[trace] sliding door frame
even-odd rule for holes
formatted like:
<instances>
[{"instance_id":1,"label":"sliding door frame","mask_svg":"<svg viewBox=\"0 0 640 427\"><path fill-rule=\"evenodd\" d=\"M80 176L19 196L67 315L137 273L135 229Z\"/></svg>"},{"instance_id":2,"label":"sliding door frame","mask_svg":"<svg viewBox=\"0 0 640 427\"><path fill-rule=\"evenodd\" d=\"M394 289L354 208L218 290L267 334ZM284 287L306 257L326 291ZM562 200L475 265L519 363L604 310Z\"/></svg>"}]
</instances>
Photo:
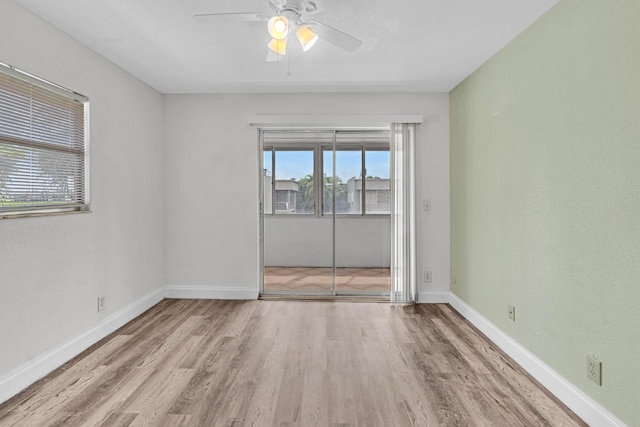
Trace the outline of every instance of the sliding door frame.
<instances>
[{"instance_id":1,"label":"sliding door frame","mask_svg":"<svg viewBox=\"0 0 640 427\"><path fill-rule=\"evenodd\" d=\"M259 223L260 231L259 244L259 296L291 296L329 298L337 298L344 297L349 298L360 297L364 299L371 298L388 298L393 284L391 284L389 291L370 293L346 292L338 290L336 281L338 265L337 261L337 219L342 218L355 217L362 218L387 216L391 227L391 214L366 214L366 198L361 195L361 212L357 214L338 214L336 207L336 192L334 187L331 193L332 201L331 219L332 223L332 288L330 292L279 291L275 292L265 292L264 285L265 253L265 216L274 215L275 191L275 155L278 149L287 148L288 143L265 143L264 131L301 131L298 127L291 128L287 127L277 128L270 127L266 129L258 127L259 199ZM388 134L391 128L380 126L346 128L309 128L303 130L310 133L317 132L327 134L331 131L331 143L326 142L306 143L314 146L314 185L317 189L315 197L314 215L318 218L326 217L323 194L324 190L323 174L324 170L324 152L330 147L332 152L332 173L334 184L337 173L336 153L341 147L361 152L362 195L364 194L366 183L365 155L367 151L386 148L391 156L391 144L356 142L347 142L341 146L337 146L337 132L344 132L383 131ZM266 213L264 204L265 184L263 175L264 167L264 153L265 147L272 148L272 213ZM297 147L303 147L305 143L297 143ZM307 216L307 214L293 215L295 217ZM288 217L288 214L278 216Z\"/></svg>"}]
</instances>

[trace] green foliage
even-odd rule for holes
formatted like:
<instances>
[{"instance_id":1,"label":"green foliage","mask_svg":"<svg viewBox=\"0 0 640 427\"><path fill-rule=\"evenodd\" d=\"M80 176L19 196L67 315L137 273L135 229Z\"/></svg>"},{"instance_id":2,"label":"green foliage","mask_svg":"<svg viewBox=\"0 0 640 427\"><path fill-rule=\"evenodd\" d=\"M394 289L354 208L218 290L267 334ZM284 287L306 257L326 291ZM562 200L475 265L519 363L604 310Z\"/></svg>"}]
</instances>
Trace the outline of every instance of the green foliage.
<instances>
[{"instance_id":1,"label":"green foliage","mask_svg":"<svg viewBox=\"0 0 640 427\"><path fill-rule=\"evenodd\" d=\"M296 209L301 212L313 212L314 204L314 183L313 176L309 174L303 178L298 181L298 190L296 204Z\"/></svg>"},{"instance_id":2,"label":"green foliage","mask_svg":"<svg viewBox=\"0 0 640 427\"><path fill-rule=\"evenodd\" d=\"M73 190L70 186L70 182L68 172L57 164L45 161L41 151L31 149L0 141L0 206L13 207L32 203L31 197L50 203L56 203L69 202L73 194ZM29 195L16 198L16 188L11 188L12 177L18 170L20 163L28 159L31 164L31 170L34 179L37 183L38 192Z\"/></svg>"},{"instance_id":3,"label":"green foliage","mask_svg":"<svg viewBox=\"0 0 640 427\"><path fill-rule=\"evenodd\" d=\"M11 174L15 171L17 162L24 156L24 152L8 144L0 143L0 159L2 160L0 170L0 203L5 206L10 200L8 184L11 180Z\"/></svg>"},{"instance_id":4,"label":"green foliage","mask_svg":"<svg viewBox=\"0 0 640 427\"><path fill-rule=\"evenodd\" d=\"M336 203L339 211L347 207L347 197L346 184L342 182L341 178L337 177L335 179L331 176L323 175L323 201L325 212L333 212L333 189L335 183L336 199ZM297 206L297 210L303 212L313 212L315 200L314 193L314 181L313 176L309 174L298 181Z\"/></svg>"}]
</instances>

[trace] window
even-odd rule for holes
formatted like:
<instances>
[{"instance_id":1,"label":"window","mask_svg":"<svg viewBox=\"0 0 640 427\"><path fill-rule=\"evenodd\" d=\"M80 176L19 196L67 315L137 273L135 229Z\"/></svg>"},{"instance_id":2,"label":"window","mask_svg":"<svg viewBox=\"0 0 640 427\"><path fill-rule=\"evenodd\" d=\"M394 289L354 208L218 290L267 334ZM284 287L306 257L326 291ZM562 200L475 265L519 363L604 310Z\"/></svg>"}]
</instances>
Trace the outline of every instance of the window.
<instances>
[{"instance_id":1,"label":"window","mask_svg":"<svg viewBox=\"0 0 640 427\"><path fill-rule=\"evenodd\" d=\"M333 173L333 152L330 147L323 148L323 214L333 214L333 189L334 183L336 188L335 196L336 214L343 215L390 214L390 157L388 148L377 146L370 147L365 144L357 148L337 148L335 154L335 179ZM363 175L361 171L365 171L365 179L363 184Z\"/></svg>"},{"instance_id":2,"label":"window","mask_svg":"<svg viewBox=\"0 0 640 427\"><path fill-rule=\"evenodd\" d=\"M324 169L323 174L324 181L323 204L323 214L333 214L333 188L335 184L335 196L336 214L362 214L362 149L354 148L356 149L337 149L335 153L336 168L335 169L335 178L333 172L333 150L329 147L323 151L323 165Z\"/></svg>"},{"instance_id":3,"label":"window","mask_svg":"<svg viewBox=\"0 0 640 427\"><path fill-rule=\"evenodd\" d=\"M314 169L314 148L265 148L263 160L264 170L264 188L265 194L264 201L266 214L315 214Z\"/></svg>"},{"instance_id":4,"label":"window","mask_svg":"<svg viewBox=\"0 0 640 427\"><path fill-rule=\"evenodd\" d=\"M88 98L0 63L0 218L88 210L87 167L87 136Z\"/></svg>"},{"instance_id":5,"label":"window","mask_svg":"<svg viewBox=\"0 0 640 427\"><path fill-rule=\"evenodd\" d=\"M365 195L366 202L365 211L369 214L390 214L390 154L388 149L365 148L365 166L366 164Z\"/></svg>"},{"instance_id":6,"label":"window","mask_svg":"<svg viewBox=\"0 0 640 427\"><path fill-rule=\"evenodd\" d=\"M264 147L263 158L264 199L264 213L268 215L283 214L331 215L334 211L339 215L390 215L390 166L389 135L388 131L338 131L329 133L322 131L306 132L266 131L263 134ZM335 154L333 148L334 137L336 145Z\"/></svg>"}]
</instances>

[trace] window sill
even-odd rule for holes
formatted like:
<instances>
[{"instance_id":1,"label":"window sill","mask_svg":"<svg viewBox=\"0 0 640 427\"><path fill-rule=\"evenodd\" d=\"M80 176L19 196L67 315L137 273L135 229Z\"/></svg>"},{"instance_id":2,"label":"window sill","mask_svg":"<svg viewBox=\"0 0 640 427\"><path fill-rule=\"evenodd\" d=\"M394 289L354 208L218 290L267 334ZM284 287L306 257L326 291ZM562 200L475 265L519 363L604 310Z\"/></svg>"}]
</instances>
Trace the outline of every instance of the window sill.
<instances>
[{"instance_id":1,"label":"window sill","mask_svg":"<svg viewBox=\"0 0 640 427\"><path fill-rule=\"evenodd\" d=\"M74 214L86 214L92 212L88 206L86 208L66 209L46 209L29 211L9 212L5 211L0 213L0 220L22 218L56 216Z\"/></svg>"}]
</instances>

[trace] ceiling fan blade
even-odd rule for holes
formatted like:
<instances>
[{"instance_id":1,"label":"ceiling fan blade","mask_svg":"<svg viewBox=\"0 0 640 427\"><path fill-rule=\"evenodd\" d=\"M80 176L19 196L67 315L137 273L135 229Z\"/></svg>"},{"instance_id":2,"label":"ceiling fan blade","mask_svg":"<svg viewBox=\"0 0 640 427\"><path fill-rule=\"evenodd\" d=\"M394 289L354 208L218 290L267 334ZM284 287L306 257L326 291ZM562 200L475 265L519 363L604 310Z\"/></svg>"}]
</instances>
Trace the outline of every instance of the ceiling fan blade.
<instances>
[{"instance_id":1,"label":"ceiling fan blade","mask_svg":"<svg viewBox=\"0 0 640 427\"><path fill-rule=\"evenodd\" d=\"M281 9L285 6L286 2L285 0L269 0L269 3L273 11L276 12L276 11Z\"/></svg>"},{"instance_id":2,"label":"ceiling fan blade","mask_svg":"<svg viewBox=\"0 0 640 427\"><path fill-rule=\"evenodd\" d=\"M250 22L255 21L260 22L264 22L268 21L269 17L261 13L253 12L240 12L238 13L214 13L194 15L194 19L198 22L205 23L236 22Z\"/></svg>"},{"instance_id":3,"label":"ceiling fan blade","mask_svg":"<svg viewBox=\"0 0 640 427\"><path fill-rule=\"evenodd\" d=\"M358 49L362 42L362 41L342 31L316 20L310 20L304 23L311 26L312 26L314 31L320 38L325 40L330 43L347 51L352 52Z\"/></svg>"}]
</instances>

